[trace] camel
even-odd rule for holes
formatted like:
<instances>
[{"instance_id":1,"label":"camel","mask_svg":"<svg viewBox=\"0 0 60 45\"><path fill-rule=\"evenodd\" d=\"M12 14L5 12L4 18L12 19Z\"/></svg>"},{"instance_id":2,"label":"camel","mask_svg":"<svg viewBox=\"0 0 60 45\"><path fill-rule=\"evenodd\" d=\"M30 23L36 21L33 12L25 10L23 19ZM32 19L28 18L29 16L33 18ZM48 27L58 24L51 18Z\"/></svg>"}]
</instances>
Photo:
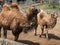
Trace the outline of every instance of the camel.
<instances>
[{"instance_id":1,"label":"camel","mask_svg":"<svg viewBox=\"0 0 60 45\"><path fill-rule=\"evenodd\" d=\"M27 31L23 29L30 27L31 27L30 23L29 22L27 14L25 13L20 9L19 10L18 4L14 3L10 4L12 5L3 5L3 7L2 11L0 15L0 30L2 26L3 27L4 35L5 38L7 38L7 30L12 30L12 33L15 37L14 41L15 39L15 41L18 40L19 34L24 30L25 31ZM34 14L35 13L36 15L36 10L38 9L33 8L32 10L32 14ZM0 31L0 37L1 35L1 29ZM33 12L33 10L34 10L34 11ZM37 11L37 13L38 13L38 12Z\"/></svg>"},{"instance_id":2,"label":"camel","mask_svg":"<svg viewBox=\"0 0 60 45\"><path fill-rule=\"evenodd\" d=\"M32 5L28 7L26 11L27 18L29 23L31 26L31 27L30 29L29 27L30 31L33 29L35 29L36 32L37 28L37 25L38 27L37 20L37 14L39 13L40 9L38 9L33 5ZM25 31L29 31L29 30L25 30ZM36 35L36 34L35 33L35 35Z\"/></svg>"},{"instance_id":3,"label":"camel","mask_svg":"<svg viewBox=\"0 0 60 45\"><path fill-rule=\"evenodd\" d=\"M40 25L41 26L41 30L42 30L40 37L43 35L44 32L44 28L46 32L46 37L48 39L48 30L54 28L57 22L57 17L58 17L58 15L57 16L55 12L48 14L45 11L42 10L37 14L37 23L38 23L38 25ZM36 35L38 35L36 34ZM36 32L35 32L36 33Z\"/></svg>"},{"instance_id":4,"label":"camel","mask_svg":"<svg viewBox=\"0 0 60 45\"><path fill-rule=\"evenodd\" d=\"M10 6L6 4L2 6L4 7L3 8L2 11L0 15L0 20L1 18L0 23L0 30L2 26L3 27L4 33L4 37L7 38L7 30L12 30L12 32L15 37L14 41L15 39L16 41L20 33L25 25L26 23L27 25L27 19L25 14L20 11L18 5L16 4L11 4ZM0 37L1 35L1 29L0 31Z\"/></svg>"}]
</instances>

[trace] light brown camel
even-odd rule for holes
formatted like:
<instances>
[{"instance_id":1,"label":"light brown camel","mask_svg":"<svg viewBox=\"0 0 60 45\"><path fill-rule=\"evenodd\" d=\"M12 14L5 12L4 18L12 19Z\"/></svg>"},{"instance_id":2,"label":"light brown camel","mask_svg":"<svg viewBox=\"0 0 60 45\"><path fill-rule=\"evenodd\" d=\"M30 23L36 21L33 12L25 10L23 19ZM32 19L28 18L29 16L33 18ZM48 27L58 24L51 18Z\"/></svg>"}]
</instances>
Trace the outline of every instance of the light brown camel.
<instances>
[{"instance_id":1,"label":"light brown camel","mask_svg":"<svg viewBox=\"0 0 60 45\"><path fill-rule=\"evenodd\" d=\"M48 40L48 30L54 28L57 22L57 20L58 14L57 16L55 12L48 14L44 11L42 9L37 15L37 21L39 26L40 24L42 32L41 33L40 38L42 34L43 36L44 30L45 28L46 33L46 37Z\"/></svg>"}]
</instances>

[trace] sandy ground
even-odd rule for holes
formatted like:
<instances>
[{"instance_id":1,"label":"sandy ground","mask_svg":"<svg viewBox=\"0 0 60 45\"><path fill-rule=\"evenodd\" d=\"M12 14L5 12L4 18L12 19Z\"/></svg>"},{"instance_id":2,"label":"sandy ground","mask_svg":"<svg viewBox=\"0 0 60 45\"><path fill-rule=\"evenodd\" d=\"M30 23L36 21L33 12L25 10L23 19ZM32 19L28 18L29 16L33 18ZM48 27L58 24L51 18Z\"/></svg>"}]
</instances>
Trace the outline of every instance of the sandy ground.
<instances>
[{"instance_id":1,"label":"sandy ground","mask_svg":"<svg viewBox=\"0 0 60 45\"><path fill-rule=\"evenodd\" d=\"M40 27L38 27L37 31L38 29L37 33L37 36L34 36L34 31L30 32L26 34L25 34L22 32L19 36L18 42L30 45L60 45L60 18L59 16L56 26L55 25L54 29L49 30L49 40L48 40L45 38L40 38L39 35L41 32ZM11 32L12 31L8 31L8 35L7 33L8 37L8 39L13 40L14 38L14 37Z\"/></svg>"}]
</instances>

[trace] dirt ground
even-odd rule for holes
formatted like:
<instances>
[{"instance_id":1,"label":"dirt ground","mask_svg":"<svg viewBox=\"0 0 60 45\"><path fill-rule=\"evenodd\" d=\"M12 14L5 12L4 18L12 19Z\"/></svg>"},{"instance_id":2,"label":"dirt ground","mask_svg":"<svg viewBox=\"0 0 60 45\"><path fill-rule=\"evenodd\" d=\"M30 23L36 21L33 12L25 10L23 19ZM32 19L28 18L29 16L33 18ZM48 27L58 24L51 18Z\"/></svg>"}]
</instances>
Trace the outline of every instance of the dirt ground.
<instances>
[{"instance_id":1,"label":"dirt ground","mask_svg":"<svg viewBox=\"0 0 60 45\"><path fill-rule=\"evenodd\" d=\"M30 32L29 32L26 34L25 34L22 32L19 36L18 42L30 45L60 45L60 16L57 21L57 23L55 27L54 28L54 29L49 30L49 40L48 40L45 38L40 38L39 35L41 32L40 27L38 27L37 31L38 29L37 33L37 36L34 36L34 31ZM14 38L14 37L11 32L12 31L8 31L8 35L7 33L8 37L8 39L13 40Z\"/></svg>"}]
</instances>

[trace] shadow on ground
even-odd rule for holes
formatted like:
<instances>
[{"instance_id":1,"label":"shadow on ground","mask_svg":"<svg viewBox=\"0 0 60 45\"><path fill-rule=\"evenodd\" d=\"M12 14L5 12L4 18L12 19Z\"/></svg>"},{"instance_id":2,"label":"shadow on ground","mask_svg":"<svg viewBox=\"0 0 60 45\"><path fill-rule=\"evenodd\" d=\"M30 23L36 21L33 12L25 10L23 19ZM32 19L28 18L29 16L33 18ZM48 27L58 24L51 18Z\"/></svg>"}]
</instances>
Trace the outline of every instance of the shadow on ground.
<instances>
[{"instance_id":1,"label":"shadow on ground","mask_svg":"<svg viewBox=\"0 0 60 45\"><path fill-rule=\"evenodd\" d=\"M52 34L48 34L48 39L50 40L51 39L60 40L60 37L56 35ZM45 37L46 35L47 34L43 34L44 37L41 38L47 38ZM38 33L38 35L39 35L39 34Z\"/></svg>"},{"instance_id":2,"label":"shadow on ground","mask_svg":"<svg viewBox=\"0 0 60 45\"><path fill-rule=\"evenodd\" d=\"M29 45L41 45L38 43L26 40L18 40L17 42L23 43Z\"/></svg>"},{"instance_id":3,"label":"shadow on ground","mask_svg":"<svg viewBox=\"0 0 60 45\"><path fill-rule=\"evenodd\" d=\"M60 40L60 37L57 36L53 34L48 34L49 39L53 39Z\"/></svg>"}]
</instances>

